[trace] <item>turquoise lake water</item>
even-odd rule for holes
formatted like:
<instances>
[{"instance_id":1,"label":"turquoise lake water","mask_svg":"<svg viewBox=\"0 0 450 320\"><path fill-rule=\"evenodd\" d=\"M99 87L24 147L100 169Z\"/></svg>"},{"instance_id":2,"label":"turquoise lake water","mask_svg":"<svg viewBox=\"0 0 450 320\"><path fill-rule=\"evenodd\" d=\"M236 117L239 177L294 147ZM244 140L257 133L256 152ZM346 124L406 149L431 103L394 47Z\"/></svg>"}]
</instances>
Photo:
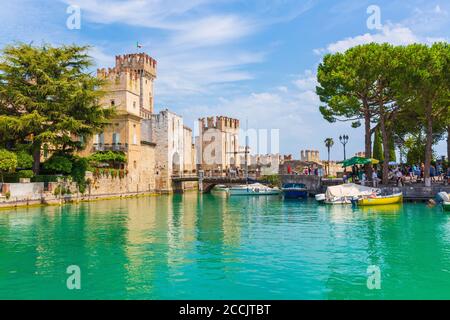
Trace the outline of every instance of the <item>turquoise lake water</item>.
<instances>
[{"instance_id":1,"label":"turquoise lake water","mask_svg":"<svg viewBox=\"0 0 450 320\"><path fill-rule=\"evenodd\" d=\"M443 213L440 208L429 208L421 204L408 204L386 207L353 209L348 206L321 206L312 201L283 201L276 197L243 197L229 198L192 194L105 201L68 205L61 207L42 207L0 212L0 299L255 299L450 299L450 215ZM81 290L69 290L66 285L67 266L79 265ZM367 268L372 265L379 267L381 283L380 290L369 290L367 286Z\"/></svg>"}]
</instances>

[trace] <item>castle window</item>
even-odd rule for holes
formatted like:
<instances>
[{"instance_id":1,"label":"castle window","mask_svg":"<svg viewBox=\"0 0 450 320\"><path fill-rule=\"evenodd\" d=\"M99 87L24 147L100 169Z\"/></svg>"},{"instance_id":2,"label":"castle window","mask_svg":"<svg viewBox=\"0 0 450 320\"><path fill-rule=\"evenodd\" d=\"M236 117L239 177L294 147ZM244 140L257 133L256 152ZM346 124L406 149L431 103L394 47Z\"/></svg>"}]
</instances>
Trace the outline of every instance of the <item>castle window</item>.
<instances>
[{"instance_id":1,"label":"castle window","mask_svg":"<svg viewBox=\"0 0 450 320\"><path fill-rule=\"evenodd\" d=\"M110 103L113 108L115 105L115 100L111 100Z\"/></svg>"},{"instance_id":2,"label":"castle window","mask_svg":"<svg viewBox=\"0 0 450 320\"><path fill-rule=\"evenodd\" d=\"M133 104L133 108L136 108L136 102L134 100Z\"/></svg>"},{"instance_id":3,"label":"castle window","mask_svg":"<svg viewBox=\"0 0 450 320\"><path fill-rule=\"evenodd\" d=\"M118 145L120 142L120 133L113 133L113 143L114 145Z\"/></svg>"}]
</instances>

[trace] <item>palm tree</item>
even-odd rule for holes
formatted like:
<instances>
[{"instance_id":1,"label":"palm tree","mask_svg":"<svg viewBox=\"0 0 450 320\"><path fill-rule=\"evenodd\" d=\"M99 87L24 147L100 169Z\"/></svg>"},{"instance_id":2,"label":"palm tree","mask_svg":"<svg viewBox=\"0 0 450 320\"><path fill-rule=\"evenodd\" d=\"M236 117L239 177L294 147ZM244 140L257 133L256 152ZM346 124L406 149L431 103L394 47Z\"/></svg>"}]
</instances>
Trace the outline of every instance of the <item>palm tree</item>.
<instances>
[{"instance_id":1,"label":"palm tree","mask_svg":"<svg viewBox=\"0 0 450 320\"><path fill-rule=\"evenodd\" d=\"M332 148L334 144L334 140L332 138L328 138L324 140L325 144L326 148L327 146L328 154L328 170L327 174L329 177L330 171L330 149Z\"/></svg>"}]
</instances>

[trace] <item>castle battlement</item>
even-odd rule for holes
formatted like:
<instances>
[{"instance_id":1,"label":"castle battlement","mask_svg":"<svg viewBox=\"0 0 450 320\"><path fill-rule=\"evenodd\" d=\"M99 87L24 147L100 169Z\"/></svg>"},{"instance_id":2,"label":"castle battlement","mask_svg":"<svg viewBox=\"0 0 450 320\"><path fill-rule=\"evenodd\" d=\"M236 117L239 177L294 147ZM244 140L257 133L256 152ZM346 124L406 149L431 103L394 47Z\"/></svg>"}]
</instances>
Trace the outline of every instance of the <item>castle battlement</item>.
<instances>
[{"instance_id":1,"label":"castle battlement","mask_svg":"<svg viewBox=\"0 0 450 320\"><path fill-rule=\"evenodd\" d=\"M116 56L116 69L120 70L129 69L139 72L145 72L152 76L156 79L157 71L156 73L157 65L157 61L148 55L144 53L140 53L138 54L130 54L120 55Z\"/></svg>"},{"instance_id":2,"label":"castle battlement","mask_svg":"<svg viewBox=\"0 0 450 320\"><path fill-rule=\"evenodd\" d=\"M138 72L127 68L119 72L116 68L103 68L97 70L97 76L98 78L106 81L105 90L126 90L134 93L138 95L140 87L140 76Z\"/></svg>"},{"instance_id":3,"label":"castle battlement","mask_svg":"<svg viewBox=\"0 0 450 320\"><path fill-rule=\"evenodd\" d=\"M232 129L239 129L239 120L228 117L222 116L219 116L215 117L211 117L203 118L199 119L202 129L217 129L221 130Z\"/></svg>"}]
</instances>

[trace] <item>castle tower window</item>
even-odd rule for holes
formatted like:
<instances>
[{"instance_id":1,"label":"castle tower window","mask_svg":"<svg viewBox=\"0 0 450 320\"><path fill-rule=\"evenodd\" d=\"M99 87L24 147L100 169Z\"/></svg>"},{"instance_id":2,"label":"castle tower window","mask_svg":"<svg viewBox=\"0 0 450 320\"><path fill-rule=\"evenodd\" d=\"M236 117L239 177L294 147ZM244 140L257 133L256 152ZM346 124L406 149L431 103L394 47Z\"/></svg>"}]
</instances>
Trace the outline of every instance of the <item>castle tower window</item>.
<instances>
[{"instance_id":1,"label":"castle tower window","mask_svg":"<svg viewBox=\"0 0 450 320\"><path fill-rule=\"evenodd\" d=\"M136 102L134 100L133 104L133 108L136 108Z\"/></svg>"},{"instance_id":2,"label":"castle tower window","mask_svg":"<svg viewBox=\"0 0 450 320\"><path fill-rule=\"evenodd\" d=\"M111 100L110 103L112 108L113 107L115 106L115 100Z\"/></svg>"}]
</instances>

